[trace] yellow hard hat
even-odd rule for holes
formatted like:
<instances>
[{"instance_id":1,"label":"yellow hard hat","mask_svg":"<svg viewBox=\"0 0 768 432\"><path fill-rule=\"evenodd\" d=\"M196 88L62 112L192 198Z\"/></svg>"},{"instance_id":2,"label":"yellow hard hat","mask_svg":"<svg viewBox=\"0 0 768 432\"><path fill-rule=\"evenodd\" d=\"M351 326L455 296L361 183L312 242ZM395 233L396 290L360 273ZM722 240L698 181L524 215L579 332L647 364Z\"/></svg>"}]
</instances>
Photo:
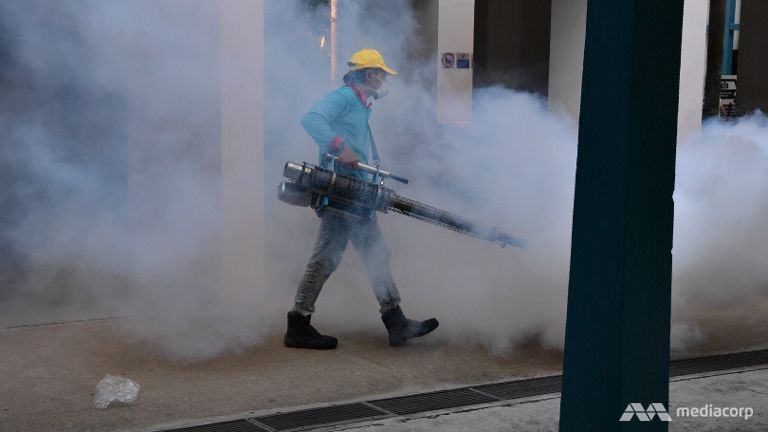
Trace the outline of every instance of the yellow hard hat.
<instances>
[{"instance_id":1,"label":"yellow hard hat","mask_svg":"<svg viewBox=\"0 0 768 432\"><path fill-rule=\"evenodd\" d=\"M380 52L375 49L368 48L355 52L348 62L351 71L367 68L380 68L392 75L397 75L397 72L386 65Z\"/></svg>"}]
</instances>

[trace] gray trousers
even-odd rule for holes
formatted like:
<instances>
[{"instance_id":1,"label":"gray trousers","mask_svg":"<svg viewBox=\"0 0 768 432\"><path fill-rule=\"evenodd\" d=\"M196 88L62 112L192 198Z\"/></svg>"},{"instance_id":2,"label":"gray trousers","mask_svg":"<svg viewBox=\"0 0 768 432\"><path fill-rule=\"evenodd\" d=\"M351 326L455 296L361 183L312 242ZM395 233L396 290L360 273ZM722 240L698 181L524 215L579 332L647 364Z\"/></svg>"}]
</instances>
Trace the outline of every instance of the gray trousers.
<instances>
[{"instance_id":1,"label":"gray trousers","mask_svg":"<svg viewBox=\"0 0 768 432\"><path fill-rule=\"evenodd\" d=\"M390 254L385 244L375 217L367 222L362 221L325 210L321 217L321 223L314 249L296 293L294 310L306 315L313 313L315 309L314 305L324 284L339 264L348 242L352 242L361 257L382 313L398 306L400 302L399 294L391 274L390 265Z\"/></svg>"}]
</instances>

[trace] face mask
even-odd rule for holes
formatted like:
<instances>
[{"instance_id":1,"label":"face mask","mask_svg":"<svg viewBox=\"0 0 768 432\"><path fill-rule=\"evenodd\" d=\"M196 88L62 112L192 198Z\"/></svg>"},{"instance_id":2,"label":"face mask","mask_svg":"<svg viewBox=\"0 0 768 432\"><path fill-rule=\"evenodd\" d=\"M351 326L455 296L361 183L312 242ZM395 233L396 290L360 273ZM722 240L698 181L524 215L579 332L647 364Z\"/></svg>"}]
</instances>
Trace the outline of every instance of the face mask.
<instances>
[{"instance_id":1,"label":"face mask","mask_svg":"<svg viewBox=\"0 0 768 432\"><path fill-rule=\"evenodd\" d=\"M384 97L390 93L390 89L382 87L378 88L380 89L370 91L371 97L373 97L375 101Z\"/></svg>"},{"instance_id":2,"label":"face mask","mask_svg":"<svg viewBox=\"0 0 768 432\"><path fill-rule=\"evenodd\" d=\"M376 88L366 85L366 90L371 97L375 100L382 98L389 94L390 91L386 82L384 78L383 78L375 74L370 77L378 82L378 86Z\"/></svg>"}]
</instances>

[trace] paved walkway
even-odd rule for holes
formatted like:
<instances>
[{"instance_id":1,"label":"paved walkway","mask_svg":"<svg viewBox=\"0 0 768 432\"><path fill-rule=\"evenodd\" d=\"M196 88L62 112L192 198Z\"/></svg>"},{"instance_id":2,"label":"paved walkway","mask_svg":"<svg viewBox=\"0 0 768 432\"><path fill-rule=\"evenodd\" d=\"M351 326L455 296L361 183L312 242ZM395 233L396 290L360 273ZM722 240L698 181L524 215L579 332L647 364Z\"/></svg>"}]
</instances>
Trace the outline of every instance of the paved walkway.
<instances>
[{"instance_id":1,"label":"paved walkway","mask_svg":"<svg viewBox=\"0 0 768 432\"><path fill-rule=\"evenodd\" d=\"M556 373L561 367L560 353L542 350L535 345L521 347L514 356L493 355L480 346L455 346L425 339L403 348L390 348L381 332L333 333L341 338L340 348L332 351L312 351L283 348L280 335L274 335L261 344L236 355L223 356L207 361L187 364L169 361L155 350L125 333L117 320L0 330L0 369L3 377L0 381L0 432L46 432L140 430L161 424L228 415L235 416L253 411L331 402L381 395L398 395L534 375ZM97 410L92 407L95 386L105 374L124 375L141 384L140 400L133 405Z\"/></svg>"},{"instance_id":2,"label":"paved walkway","mask_svg":"<svg viewBox=\"0 0 768 432\"><path fill-rule=\"evenodd\" d=\"M157 430L159 426L185 422L196 423L212 418L252 416L254 412L431 391L439 389L518 378L559 373L562 359L560 352L546 351L533 342L519 347L512 356L496 355L477 345L453 345L440 338L426 338L401 349L388 347L382 326L372 320L370 329L344 332L341 328L324 328L340 338L340 349L323 352L288 349L282 346L280 334L274 334L239 353L219 356L211 360L185 363L170 360L144 339L140 340L116 319L0 330L0 432L138 431ZM768 329L768 320L740 320L735 312L725 310L718 314L708 311L702 326L706 345L689 347L689 356L743 350L760 346ZM523 430L553 428L558 401L551 401L487 408L486 421L504 425L519 420ZM98 411L92 407L95 386L105 374L123 375L136 381L142 386L138 403ZM756 413L749 425L760 424L762 413L768 410L767 389L753 384L752 375L744 375L742 381L725 383L712 396L712 403L730 401L732 397L754 397ZM395 428L423 424L427 431L429 419L414 420L400 424L394 420L372 427ZM465 414L453 413L435 417L436 424L451 419L459 419L453 424L459 431ZM672 387L673 396L685 386L682 382ZM691 390L688 396L707 395L703 390ZM468 428L477 420L465 420Z\"/></svg>"}]
</instances>

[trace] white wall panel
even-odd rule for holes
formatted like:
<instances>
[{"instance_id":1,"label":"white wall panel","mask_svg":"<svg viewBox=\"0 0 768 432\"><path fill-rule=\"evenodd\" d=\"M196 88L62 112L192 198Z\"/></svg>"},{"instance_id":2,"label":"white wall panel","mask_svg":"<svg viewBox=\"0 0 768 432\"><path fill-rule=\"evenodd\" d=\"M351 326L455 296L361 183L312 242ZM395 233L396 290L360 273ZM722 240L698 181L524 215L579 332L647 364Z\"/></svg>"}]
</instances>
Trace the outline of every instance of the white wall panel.
<instances>
[{"instance_id":1,"label":"white wall panel","mask_svg":"<svg viewBox=\"0 0 768 432\"><path fill-rule=\"evenodd\" d=\"M437 114L439 122L450 123L467 124L471 122L472 114L472 91L473 87L472 72L473 63L472 58L474 38L474 0L440 0L438 16L438 51L437 66L438 70L437 91ZM454 57L454 65L448 69L442 65L442 58L445 53L460 54L468 54L470 59L470 68L457 68L458 59Z\"/></svg>"}]
</instances>

